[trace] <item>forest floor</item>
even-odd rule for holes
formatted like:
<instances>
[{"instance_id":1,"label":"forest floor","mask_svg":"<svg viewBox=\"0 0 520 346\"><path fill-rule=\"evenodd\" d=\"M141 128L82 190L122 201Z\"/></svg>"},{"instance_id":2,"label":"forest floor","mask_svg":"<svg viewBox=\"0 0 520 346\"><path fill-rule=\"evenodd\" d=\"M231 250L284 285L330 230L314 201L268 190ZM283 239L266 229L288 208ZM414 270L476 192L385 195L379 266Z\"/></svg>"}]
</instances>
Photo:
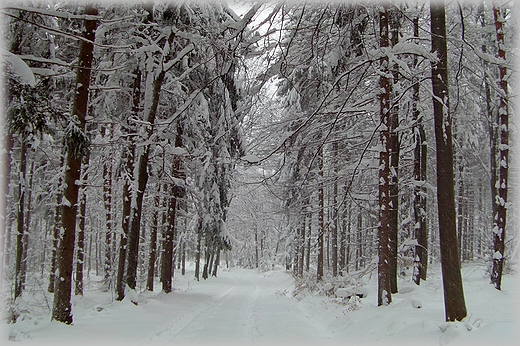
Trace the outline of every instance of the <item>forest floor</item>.
<instances>
[{"instance_id":1,"label":"forest floor","mask_svg":"<svg viewBox=\"0 0 520 346\"><path fill-rule=\"evenodd\" d=\"M74 324L69 326L50 320L51 297L39 284L25 292L20 303L22 314L16 324L2 324L0 344L5 345L7 340L24 345L98 344L123 345L221 345L292 345L362 345L382 344L401 345L510 345L518 343L518 285L514 276L506 275L503 280L503 291L496 291L490 283L483 265L463 266L464 286L468 315L463 322L444 323L443 296L440 271L434 267L429 270L430 277L419 288L407 279L399 281L401 293L393 295L393 303L386 307L377 307L376 287L377 283L375 272L365 277L363 291L366 297L349 301L306 290L298 290L296 295L294 280L291 275L281 268L265 272L241 268L221 269L218 277L198 282L193 280L193 269L189 268L186 275L175 277L175 292L165 295L157 284L157 292L140 293L138 307L128 301L114 302L112 294L98 289L100 277L90 276L84 297L73 297Z\"/></svg>"}]
</instances>

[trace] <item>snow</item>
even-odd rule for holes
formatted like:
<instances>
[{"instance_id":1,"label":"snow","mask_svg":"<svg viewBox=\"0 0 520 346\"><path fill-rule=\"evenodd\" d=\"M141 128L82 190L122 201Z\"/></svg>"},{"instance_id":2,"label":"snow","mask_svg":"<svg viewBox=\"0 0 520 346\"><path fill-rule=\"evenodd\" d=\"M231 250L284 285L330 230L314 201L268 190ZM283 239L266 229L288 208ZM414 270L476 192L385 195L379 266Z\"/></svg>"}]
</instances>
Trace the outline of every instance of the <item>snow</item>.
<instances>
[{"instance_id":1,"label":"snow","mask_svg":"<svg viewBox=\"0 0 520 346\"><path fill-rule=\"evenodd\" d=\"M49 319L53 298L36 284L25 292L20 302L21 316L16 324L3 324L2 340L18 341L15 345L70 345L72 339L74 344L187 345L214 344L239 345L370 345L374 344L423 345L512 345L517 338L517 310L516 279L508 274L503 277L502 291L497 291L489 282L486 264L473 264L462 269L468 316L462 322L448 323L444 322L443 295L440 269L432 264L429 270L429 278L418 287L408 278L399 278L400 293L392 295L392 303L387 306L377 307L377 276L375 272L361 280L355 290L361 292L365 298L354 296L346 300L318 292L296 291L291 275L280 267L266 272L238 268L220 269L218 278L198 281L193 281L193 265L188 266L186 276L176 274L174 292L165 295L157 282L155 292L139 293L139 306L134 305L127 299L121 302L113 302L113 292L102 292L102 277L91 276L85 283L85 297L73 297L74 325L68 326Z\"/></svg>"},{"instance_id":2,"label":"snow","mask_svg":"<svg viewBox=\"0 0 520 346\"><path fill-rule=\"evenodd\" d=\"M2 59L6 66L8 75L19 83L23 85L27 84L33 87L37 84L33 73L29 67L21 58L14 54L0 47L0 52L2 56Z\"/></svg>"}]
</instances>

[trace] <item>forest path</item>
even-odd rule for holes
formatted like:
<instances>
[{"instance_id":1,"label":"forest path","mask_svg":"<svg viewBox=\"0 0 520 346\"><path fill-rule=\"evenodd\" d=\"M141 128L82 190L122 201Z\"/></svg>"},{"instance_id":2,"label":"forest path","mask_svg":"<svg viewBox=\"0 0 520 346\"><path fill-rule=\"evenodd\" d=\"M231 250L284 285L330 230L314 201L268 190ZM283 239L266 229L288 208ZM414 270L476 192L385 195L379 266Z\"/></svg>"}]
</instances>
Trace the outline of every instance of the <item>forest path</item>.
<instances>
[{"instance_id":1,"label":"forest path","mask_svg":"<svg viewBox=\"0 0 520 346\"><path fill-rule=\"evenodd\" d=\"M211 278L204 282L199 282L187 292L175 292L174 295L185 296L192 306L188 309L180 309L184 313L172 316L172 320L162 325L153 332L150 341L171 341L192 344L209 343L213 344L228 343L245 345L258 344L277 344L285 340L295 341L300 340L307 342L327 339L327 332L315 321L306 316L299 308L295 299L290 297L290 293L293 283L291 276L281 271L273 271L264 273L243 269L234 269L228 272L221 272L218 278ZM193 294L198 295L198 287L203 288L204 294L199 295L199 299L194 299ZM204 288L200 286L211 286Z\"/></svg>"}]
</instances>

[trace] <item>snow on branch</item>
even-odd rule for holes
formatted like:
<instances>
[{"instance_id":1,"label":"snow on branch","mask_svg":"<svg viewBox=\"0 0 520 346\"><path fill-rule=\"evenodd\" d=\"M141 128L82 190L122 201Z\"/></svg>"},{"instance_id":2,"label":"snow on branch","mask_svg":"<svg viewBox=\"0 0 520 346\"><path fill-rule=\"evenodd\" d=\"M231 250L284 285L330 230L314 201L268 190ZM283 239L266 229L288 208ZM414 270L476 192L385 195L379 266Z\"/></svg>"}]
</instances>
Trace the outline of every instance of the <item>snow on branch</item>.
<instances>
[{"instance_id":1,"label":"snow on branch","mask_svg":"<svg viewBox=\"0 0 520 346\"><path fill-rule=\"evenodd\" d=\"M98 20L102 18L100 16L88 15L76 15L66 12L59 11L49 10L27 6L12 4L3 8L7 9L16 10L35 13L43 15L56 17L71 20L69 19L92 20Z\"/></svg>"},{"instance_id":2,"label":"snow on branch","mask_svg":"<svg viewBox=\"0 0 520 346\"><path fill-rule=\"evenodd\" d=\"M35 77L29 66L18 56L0 47L0 51L2 55L2 59L5 64L7 69L7 73L10 77L18 82L23 85L27 84L33 87L36 85Z\"/></svg>"}]
</instances>

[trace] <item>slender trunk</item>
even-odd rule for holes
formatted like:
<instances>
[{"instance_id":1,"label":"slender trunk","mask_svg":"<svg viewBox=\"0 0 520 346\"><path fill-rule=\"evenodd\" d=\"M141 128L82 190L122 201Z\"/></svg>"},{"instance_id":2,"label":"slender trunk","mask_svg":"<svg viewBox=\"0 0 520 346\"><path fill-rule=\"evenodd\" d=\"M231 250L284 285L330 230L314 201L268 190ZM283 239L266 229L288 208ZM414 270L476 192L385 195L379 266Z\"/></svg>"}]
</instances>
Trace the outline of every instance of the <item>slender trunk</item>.
<instances>
[{"instance_id":1,"label":"slender trunk","mask_svg":"<svg viewBox=\"0 0 520 346\"><path fill-rule=\"evenodd\" d=\"M307 207L302 208L302 219L303 219L300 226L300 238L299 247L298 268L298 275L301 276L303 275L304 264L305 248L305 242L306 224L305 209ZM263 250L263 246L261 246L262 251Z\"/></svg>"},{"instance_id":2,"label":"slender trunk","mask_svg":"<svg viewBox=\"0 0 520 346\"><path fill-rule=\"evenodd\" d=\"M25 199L27 187L27 146L26 142L23 138L21 141L20 156L20 160L18 194L17 217L16 253L15 254L15 277L14 300L22 295L23 287L23 264L25 221Z\"/></svg>"},{"instance_id":3,"label":"slender trunk","mask_svg":"<svg viewBox=\"0 0 520 346\"><path fill-rule=\"evenodd\" d=\"M155 207L153 211L151 223L150 238L150 245L148 267L147 278L147 282L146 289L153 292L154 288L155 269L155 265L157 254L157 235L159 224L158 220L159 216L160 200L160 185L159 183L157 194L154 199Z\"/></svg>"},{"instance_id":4,"label":"slender trunk","mask_svg":"<svg viewBox=\"0 0 520 346\"><path fill-rule=\"evenodd\" d=\"M507 208L509 154L509 130L508 83L507 81L508 73L506 65L506 56L503 26L505 19L501 8L493 2L493 9L498 48L498 57L504 63L499 66L499 88L500 86L498 111L500 130L500 142L498 156L499 167L498 178L496 185L497 190L496 211L494 222L493 233L494 244L493 265L491 277L491 281L496 289L501 290L501 282L504 260L505 237Z\"/></svg>"},{"instance_id":5,"label":"slender trunk","mask_svg":"<svg viewBox=\"0 0 520 346\"><path fill-rule=\"evenodd\" d=\"M177 198L173 197L169 198L168 209L168 221L166 225L165 224L166 229L164 235L163 245L164 249L163 256L164 254L164 260L163 265L161 269L161 276L162 288L165 293L170 293L172 290L173 262L174 242L175 222L176 214Z\"/></svg>"},{"instance_id":6,"label":"slender trunk","mask_svg":"<svg viewBox=\"0 0 520 346\"><path fill-rule=\"evenodd\" d=\"M195 271L194 276L195 274L195 278L198 282L200 279L200 265L201 251L202 231L202 219L199 219L199 223L197 231L197 243L195 257Z\"/></svg>"},{"instance_id":7,"label":"slender trunk","mask_svg":"<svg viewBox=\"0 0 520 346\"><path fill-rule=\"evenodd\" d=\"M205 258L205 262L203 268L202 277L205 281L208 277L208 267L211 255L211 251L212 252L209 246L207 245L206 244Z\"/></svg>"},{"instance_id":8,"label":"slender trunk","mask_svg":"<svg viewBox=\"0 0 520 346\"><path fill-rule=\"evenodd\" d=\"M124 278L126 259L126 254L128 242L128 235L130 227L132 192L131 186L134 180L134 169L136 145L135 140L133 136L135 131L128 118L129 122L126 126L127 134L131 136L127 142L128 147L124 148L123 157L124 167L123 174L123 191L122 214L122 233L120 237L119 251L118 268L116 282L117 300L121 301L125 298ZM133 94L132 113L134 117L138 116L141 94L141 71L137 68L135 71L135 78L133 84Z\"/></svg>"},{"instance_id":9,"label":"slender trunk","mask_svg":"<svg viewBox=\"0 0 520 346\"><path fill-rule=\"evenodd\" d=\"M334 171L333 196L332 220L331 241L331 254L332 274L334 277L338 275L338 229L339 225L338 218L338 181L339 167L337 159L338 155L338 142L333 142Z\"/></svg>"},{"instance_id":10,"label":"slender trunk","mask_svg":"<svg viewBox=\"0 0 520 346\"><path fill-rule=\"evenodd\" d=\"M400 144L397 130L399 125L399 105L396 101L399 97L398 87L391 87L392 99L395 104L390 111L389 145L390 151L389 157L390 163L389 192L389 211L388 215L389 233L389 263L390 283L391 293L394 294L398 292L397 278L398 276L398 222L399 200L398 175L399 167ZM393 5L392 8L388 13L389 17L390 35L390 45L393 47L398 45L400 24L400 10ZM397 86L399 75L398 63L392 65L391 70L393 81L390 85Z\"/></svg>"},{"instance_id":11,"label":"slender trunk","mask_svg":"<svg viewBox=\"0 0 520 346\"><path fill-rule=\"evenodd\" d=\"M413 172L414 180L414 196L413 205L415 225L414 224L415 237L417 244L415 248L414 264L413 281L420 286L420 280L426 280L426 276L428 260L428 235L426 225L426 200L427 192L425 187L426 179L427 147L425 132L423 124L423 118L420 114L418 106L420 99L419 92L420 85L418 81L414 80L412 92L412 118L416 126L414 130L415 143L414 154L414 168ZM419 37L419 18L418 16L413 19L414 31L414 37ZM417 68L418 58L414 54L413 62L413 66Z\"/></svg>"},{"instance_id":12,"label":"slender trunk","mask_svg":"<svg viewBox=\"0 0 520 346\"><path fill-rule=\"evenodd\" d=\"M255 228L254 238L255 244L255 268L258 268L259 266L259 257L258 240L258 232L256 226Z\"/></svg>"},{"instance_id":13,"label":"slender trunk","mask_svg":"<svg viewBox=\"0 0 520 346\"><path fill-rule=\"evenodd\" d=\"M381 73L379 82L380 84L380 106L381 128L380 135L382 147L379 160L379 232L378 255L378 306L391 304L390 266L389 265L390 258L389 239L389 200L390 154L390 97L391 91L389 78L387 76L389 71L388 66L388 57L380 58L380 63ZM380 21L380 47L384 49L389 47L388 11L389 3L385 2L380 7L379 19Z\"/></svg>"},{"instance_id":14,"label":"slender trunk","mask_svg":"<svg viewBox=\"0 0 520 346\"><path fill-rule=\"evenodd\" d=\"M22 266L21 278L22 282L22 289L25 290L25 286L27 274L28 258L28 252L31 229L32 192L33 188L34 168L35 163L33 159L29 170L27 185L27 195L25 209L25 215L23 241ZM40 229L37 226L36 229Z\"/></svg>"},{"instance_id":15,"label":"slender trunk","mask_svg":"<svg viewBox=\"0 0 520 346\"><path fill-rule=\"evenodd\" d=\"M324 236L325 232L324 215L325 210L324 201L324 193L323 178L324 174L323 167L323 148L320 148L319 151L317 160L318 160L319 177L321 180L318 187L318 200L319 204L318 219L319 231L317 241L318 245L317 264L317 281L321 281L324 274L323 270L324 262Z\"/></svg>"},{"instance_id":16,"label":"slender trunk","mask_svg":"<svg viewBox=\"0 0 520 346\"><path fill-rule=\"evenodd\" d=\"M433 104L437 157L437 195L440 249L445 308L445 315L446 321L461 321L467 314L464 297L457 242L453 163L453 151L451 121L449 110L446 28L445 19L445 6L443 1L431 1L430 6L432 41L432 51L439 60L432 62L432 74Z\"/></svg>"},{"instance_id":17,"label":"slender trunk","mask_svg":"<svg viewBox=\"0 0 520 346\"><path fill-rule=\"evenodd\" d=\"M214 263L213 267L212 274L213 277L217 277L217 273L218 267L220 263L220 256L221 250L219 249L217 249Z\"/></svg>"},{"instance_id":18,"label":"slender trunk","mask_svg":"<svg viewBox=\"0 0 520 346\"><path fill-rule=\"evenodd\" d=\"M105 248L104 271L105 288L110 290L112 283L112 240L113 234L112 225L113 221L112 200L112 185L113 175L112 166L113 162L111 157L105 157L103 164L103 199L105 210L106 231L105 236L105 242L104 246ZM106 128L104 128L102 132L106 135Z\"/></svg>"},{"instance_id":19,"label":"slender trunk","mask_svg":"<svg viewBox=\"0 0 520 346\"><path fill-rule=\"evenodd\" d=\"M307 213L308 227L307 241L306 248L305 267L305 271L309 273L310 267L310 257L311 247L312 227L312 214L309 212Z\"/></svg>"},{"instance_id":20,"label":"slender trunk","mask_svg":"<svg viewBox=\"0 0 520 346\"><path fill-rule=\"evenodd\" d=\"M73 262L78 194L79 187L75 182L80 179L82 153L76 148L68 148L66 162L64 199L62 215L63 234L58 253L58 275L60 279L56 281L56 288L53 305L52 319L71 325L73 321L71 301L72 280ZM72 110L72 115L79 123L78 125L81 131L85 131L88 96L93 55L93 43L95 39L95 31L97 27L97 20L85 19L85 31L84 36L87 40L81 42L75 95ZM86 5L85 11L87 15L97 16L98 10L90 5Z\"/></svg>"},{"instance_id":21,"label":"slender trunk","mask_svg":"<svg viewBox=\"0 0 520 346\"><path fill-rule=\"evenodd\" d=\"M84 288L83 279L84 275L83 271L84 267L84 261L85 237L86 215L87 196L86 192L86 188L84 185L81 190L79 205L78 235L77 246L76 278L75 284L75 295L83 295L83 286ZM88 168L89 162L89 155L84 156L84 167L86 171ZM87 171L84 175L83 180L87 182L88 176Z\"/></svg>"},{"instance_id":22,"label":"slender trunk","mask_svg":"<svg viewBox=\"0 0 520 346\"><path fill-rule=\"evenodd\" d=\"M55 289L55 281L57 266L57 254L59 243L60 238L61 222L61 202L63 197L62 190L63 177L62 170L64 166L65 162L65 156L62 155L60 162L60 175L58 181L58 191L60 191L56 193L56 200L54 220L53 233L53 244L51 256L51 267L50 272L48 289L47 289L49 293L54 293Z\"/></svg>"}]
</instances>

